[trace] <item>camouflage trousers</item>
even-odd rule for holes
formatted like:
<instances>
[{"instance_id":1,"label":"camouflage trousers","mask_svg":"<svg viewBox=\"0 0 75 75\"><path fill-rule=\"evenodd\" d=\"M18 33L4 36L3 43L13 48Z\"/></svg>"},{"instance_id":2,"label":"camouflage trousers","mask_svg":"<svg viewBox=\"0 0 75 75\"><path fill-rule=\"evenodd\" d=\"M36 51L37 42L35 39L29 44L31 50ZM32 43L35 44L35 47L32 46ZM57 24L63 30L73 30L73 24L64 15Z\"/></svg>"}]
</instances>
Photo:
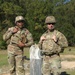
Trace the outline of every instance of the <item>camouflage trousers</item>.
<instances>
[{"instance_id":1,"label":"camouflage trousers","mask_svg":"<svg viewBox=\"0 0 75 75\"><path fill-rule=\"evenodd\" d=\"M50 74L56 75L60 75L61 63L60 57L58 55L55 55L51 56L43 56L43 60L42 71L43 75L52 75Z\"/></svg>"},{"instance_id":2,"label":"camouflage trousers","mask_svg":"<svg viewBox=\"0 0 75 75\"><path fill-rule=\"evenodd\" d=\"M8 48L8 61L10 68L10 75L25 75L24 66L24 61L23 57L22 50L21 50L14 46L9 45Z\"/></svg>"}]
</instances>

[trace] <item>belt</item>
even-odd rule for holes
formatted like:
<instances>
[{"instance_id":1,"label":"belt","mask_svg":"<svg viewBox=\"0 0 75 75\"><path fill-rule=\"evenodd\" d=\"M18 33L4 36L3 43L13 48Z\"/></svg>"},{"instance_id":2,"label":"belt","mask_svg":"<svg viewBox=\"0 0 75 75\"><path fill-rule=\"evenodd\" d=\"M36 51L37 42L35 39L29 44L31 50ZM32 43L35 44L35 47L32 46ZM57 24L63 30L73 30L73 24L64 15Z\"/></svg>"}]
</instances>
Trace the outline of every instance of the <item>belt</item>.
<instances>
[{"instance_id":1,"label":"belt","mask_svg":"<svg viewBox=\"0 0 75 75\"><path fill-rule=\"evenodd\" d=\"M45 53L42 55L48 56L59 55L58 53L54 53L50 54Z\"/></svg>"}]
</instances>

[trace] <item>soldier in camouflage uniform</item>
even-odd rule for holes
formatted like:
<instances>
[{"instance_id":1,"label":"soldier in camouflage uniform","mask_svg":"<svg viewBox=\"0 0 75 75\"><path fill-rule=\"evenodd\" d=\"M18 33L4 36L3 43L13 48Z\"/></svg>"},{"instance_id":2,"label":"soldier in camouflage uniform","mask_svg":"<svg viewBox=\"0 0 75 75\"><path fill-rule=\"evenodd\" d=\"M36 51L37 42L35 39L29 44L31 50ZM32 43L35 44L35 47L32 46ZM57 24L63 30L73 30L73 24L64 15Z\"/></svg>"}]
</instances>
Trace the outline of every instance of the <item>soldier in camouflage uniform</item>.
<instances>
[{"instance_id":1,"label":"soldier in camouflage uniform","mask_svg":"<svg viewBox=\"0 0 75 75\"><path fill-rule=\"evenodd\" d=\"M33 44L33 40L32 35L25 27L24 29L24 24L25 20L24 20L23 16L18 16L15 18L15 22L16 26L9 28L8 29L4 35L3 34L3 38L8 44L8 49L7 47L8 55L8 60L10 67L10 75L25 75L24 67L23 52L23 48L29 46L31 46Z\"/></svg>"},{"instance_id":2,"label":"soldier in camouflage uniform","mask_svg":"<svg viewBox=\"0 0 75 75\"><path fill-rule=\"evenodd\" d=\"M48 30L40 37L39 46L40 47L42 51L43 59L42 71L43 75L51 75L51 73L54 75L60 75L61 61L60 57L60 53L64 48L68 46L68 43L66 38L62 33L57 30L55 30L55 26L56 20L54 16L50 16L46 17L46 18L45 22L47 26L47 28Z\"/></svg>"}]
</instances>

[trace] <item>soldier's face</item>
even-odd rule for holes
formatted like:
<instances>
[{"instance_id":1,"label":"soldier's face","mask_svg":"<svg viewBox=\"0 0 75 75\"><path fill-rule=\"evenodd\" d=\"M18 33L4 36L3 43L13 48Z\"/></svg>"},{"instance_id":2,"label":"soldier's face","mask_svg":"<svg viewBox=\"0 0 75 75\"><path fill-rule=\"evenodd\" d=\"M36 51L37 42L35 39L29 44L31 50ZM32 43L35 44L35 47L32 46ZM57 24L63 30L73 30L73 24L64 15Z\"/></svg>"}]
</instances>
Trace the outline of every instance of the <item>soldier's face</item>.
<instances>
[{"instance_id":1,"label":"soldier's face","mask_svg":"<svg viewBox=\"0 0 75 75\"><path fill-rule=\"evenodd\" d=\"M15 24L20 28L22 28L24 24L24 21L19 21Z\"/></svg>"},{"instance_id":2,"label":"soldier's face","mask_svg":"<svg viewBox=\"0 0 75 75\"><path fill-rule=\"evenodd\" d=\"M54 28L54 23L49 23L48 22L47 27L49 30L53 30Z\"/></svg>"}]
</instances>

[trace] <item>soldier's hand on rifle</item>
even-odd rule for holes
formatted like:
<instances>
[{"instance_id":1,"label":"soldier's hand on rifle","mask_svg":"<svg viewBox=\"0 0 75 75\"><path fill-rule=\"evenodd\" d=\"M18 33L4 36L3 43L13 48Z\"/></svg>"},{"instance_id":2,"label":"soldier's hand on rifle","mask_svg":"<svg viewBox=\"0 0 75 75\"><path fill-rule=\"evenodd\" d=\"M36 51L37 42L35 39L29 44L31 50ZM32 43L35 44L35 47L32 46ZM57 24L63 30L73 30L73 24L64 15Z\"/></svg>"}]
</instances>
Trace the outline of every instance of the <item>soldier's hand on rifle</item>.
<instances>
[{"instance_id":1,"label":"soldier's hand on rifle","mask_svg":"<svg viewBox=\"0 0 75 75\"><path fill-rule=\"evenodd\" d=\"M24 47L26 45L20 41L18 43L19 48L20 47Z\"/></svg>"}]
</instances>

